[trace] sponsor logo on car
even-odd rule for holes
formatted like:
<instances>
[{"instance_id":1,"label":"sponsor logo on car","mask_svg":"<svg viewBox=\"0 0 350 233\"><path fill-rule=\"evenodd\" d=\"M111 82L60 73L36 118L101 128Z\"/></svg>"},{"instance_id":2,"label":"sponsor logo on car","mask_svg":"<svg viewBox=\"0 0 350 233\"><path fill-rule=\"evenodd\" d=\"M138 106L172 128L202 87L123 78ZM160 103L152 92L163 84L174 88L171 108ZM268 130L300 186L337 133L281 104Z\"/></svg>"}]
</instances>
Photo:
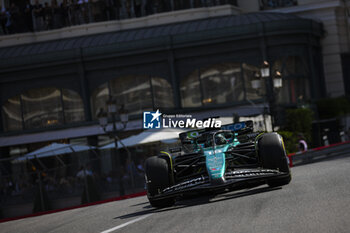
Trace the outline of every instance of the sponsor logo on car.
<instances>
[{"instance_id":1,"label":"sponsor logo on car","mask_svg":"<svg viewBox=\"0 0 350 233\"><path fill-rule=\"evenodd\" d=\"M221 128L224 130L237 131L245 128L246 126L245 122L241 122L233 124L229 125L226 125Z\"/></svg>"}]
</instances>

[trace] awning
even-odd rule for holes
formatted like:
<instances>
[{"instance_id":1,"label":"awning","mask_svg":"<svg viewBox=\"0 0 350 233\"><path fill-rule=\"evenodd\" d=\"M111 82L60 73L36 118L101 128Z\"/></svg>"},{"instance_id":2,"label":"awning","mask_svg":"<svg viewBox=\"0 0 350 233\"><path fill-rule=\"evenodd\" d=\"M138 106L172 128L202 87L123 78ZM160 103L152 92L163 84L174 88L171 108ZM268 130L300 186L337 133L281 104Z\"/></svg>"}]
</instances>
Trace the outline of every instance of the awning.
<instances>
[{"instance_id":1,"label":"awning","mask_svg":"<svg viewBox=\"0 0 350 233\"><path fill-rule=\"evenodd\" d=\"M71 138L88 137L86 136L100 135L105 134L101 126L97 125L92 125L88 126L84 126L72 128L54 130L50 131L36 133L22 134L23 135L6 136L0 137L0 147L6 146L10 146L26 144L40 142L44 142L57 140ZM126 127L125 131L133 130L137 130L141 128L142 124L141 120L135 120L129 122ZM107 131L111 131L113 127L111 123L106 127ZM117 128L121 128L123 127L121 123L117 123Z\"/></svg>"},{"instance_id":2,"label":"awning","mask_svg":"<svg viewBox=\"0 0 350 233\"><path fill-rule=\"evenodd\" d=\"M37 158L49 157L54 156L71 153L85 151L90 150L96 148L92 146L80 145L64 144L58 143L53 143L49 145L29 153L23 156L17 158L12 161L15 162L19 162Z\"/></svg>"},{"instance_id":3,"label":"awning","mask_svg":"<svg viewBox=\"0 0 350 233\"><path fill-rule=\"evenodd\" d=\"M125 139L120 142L118 142L118 148L122 148L123 146L128 147L143 144L161 141L165 141L166 144L169 140L173 139L177 139L179 138L179 134L186 131L187 130L181 129L161 129L157 130L147 130L139 134ZM101 147L100 149L107 149L116 147L114 142Z\"/></svg>"}]
</instances>

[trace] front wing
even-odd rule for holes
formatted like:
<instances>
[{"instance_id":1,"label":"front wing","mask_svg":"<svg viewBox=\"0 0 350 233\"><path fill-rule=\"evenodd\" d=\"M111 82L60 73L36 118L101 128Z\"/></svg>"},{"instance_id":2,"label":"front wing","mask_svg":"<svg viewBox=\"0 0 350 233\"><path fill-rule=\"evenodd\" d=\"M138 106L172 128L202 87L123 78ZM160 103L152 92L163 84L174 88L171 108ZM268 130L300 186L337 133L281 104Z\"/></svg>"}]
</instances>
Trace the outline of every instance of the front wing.
<instances>
[{"instance_id":1,"label":"front wing","mask_svg":"<svg viewBox=\"0 0 350 233\"><path fill-rule=\"evenodd\" d=\"M210 182L209 177L204 176L200 177L180 183L164 189L159 194L152 196L148 196L154 200L162 199L170 197L175 197L180 196L187 193L196 193L208 191L222 190L227 189L232 189L240 187L246 184L254 184L264 182L271 179L275 179L282 178L286 177L290 175L289 173L281 172L277 170L269 169L241 169L225 173L225 179L223 183L218 183Z\"/></svg>"}]
</instances>

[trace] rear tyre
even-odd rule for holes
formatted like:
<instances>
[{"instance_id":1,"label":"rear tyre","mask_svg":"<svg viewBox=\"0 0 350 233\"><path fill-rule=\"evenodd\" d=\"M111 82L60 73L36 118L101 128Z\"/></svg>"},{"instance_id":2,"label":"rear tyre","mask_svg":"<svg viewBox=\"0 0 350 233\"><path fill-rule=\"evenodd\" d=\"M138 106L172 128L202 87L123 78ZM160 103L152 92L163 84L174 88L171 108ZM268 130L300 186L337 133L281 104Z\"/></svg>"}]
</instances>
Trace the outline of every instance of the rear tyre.
<instances>
[{"instance_id":1,"label":"rear tyre","mask_svg":"<svg viewBox=\"0 0 350 233\"><path fill-rule=\"evenodd\" d=\"M157 194L158 194L164 189L172 185L170 174L171 174L170 167L166 159L162 157L158 156L154 156L147 159L145 163L145 170L147 186L147 195L151 206L158 208L162 208L171 206L175 203L175 199L171 197L172 198L167 198L158 200L154 200L152 197Z\"/></svg>"},{"instance_id":2,"label":"rear tyre","mask_svg":"<svg viewBox=\"0 0 350 233\"><path fill-rule=\"evenodd\" d=\"M270 187L274 187L286 185L290 183L291 179L291 175L287 159L286 154L283 143L282 138L279 134L275 133L266 133L261 136L258 140L258 153L260 161L261 168L271 169L275 169L288 174L284 177L273 179L268 180L267 183Z\"/></svg>"}]
</instances>

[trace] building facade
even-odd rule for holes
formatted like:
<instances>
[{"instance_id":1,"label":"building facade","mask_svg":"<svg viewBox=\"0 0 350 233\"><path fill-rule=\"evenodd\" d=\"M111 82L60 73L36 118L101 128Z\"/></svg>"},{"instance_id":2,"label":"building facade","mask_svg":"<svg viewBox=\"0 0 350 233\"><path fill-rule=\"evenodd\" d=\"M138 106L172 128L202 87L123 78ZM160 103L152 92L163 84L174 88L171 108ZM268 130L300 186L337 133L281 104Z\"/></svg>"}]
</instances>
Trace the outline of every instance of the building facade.
<instances>
[{"instance_id":1,"label":"building facade","mask_svg":"<svg viewBox=\"0 0 350 233\"><path fill-rule=\"evenodd\" d=\"M144 17L82 25L50 31L0 36L0 106L1 110L0 143L2 157L32 151L28 145L43 142L86 137L86 142L98 145L98 135L105 134L97 122L97 113L102 108L106 108L106 101L111 96L116 99L118 105L124 105L131 117L125 131L136 131L142 129L141 112L160 108L164 113L189 113L200 118L219 115L225 117L258 115L266 111L266 91L273 91L264 86L257 90L252 87L252 81L257 79L263 61L270 62L271 74L282 73L283 87L275 91L278 113L286 106L295 106L301 103L310 103L322 97L345 95L349 88L349 48L348 1L314 1L310 0L286 1L239 1L229 4L220 4L155 14ZM284 120L282 115L276 119Z\"/></svg>"}]
</instances>

